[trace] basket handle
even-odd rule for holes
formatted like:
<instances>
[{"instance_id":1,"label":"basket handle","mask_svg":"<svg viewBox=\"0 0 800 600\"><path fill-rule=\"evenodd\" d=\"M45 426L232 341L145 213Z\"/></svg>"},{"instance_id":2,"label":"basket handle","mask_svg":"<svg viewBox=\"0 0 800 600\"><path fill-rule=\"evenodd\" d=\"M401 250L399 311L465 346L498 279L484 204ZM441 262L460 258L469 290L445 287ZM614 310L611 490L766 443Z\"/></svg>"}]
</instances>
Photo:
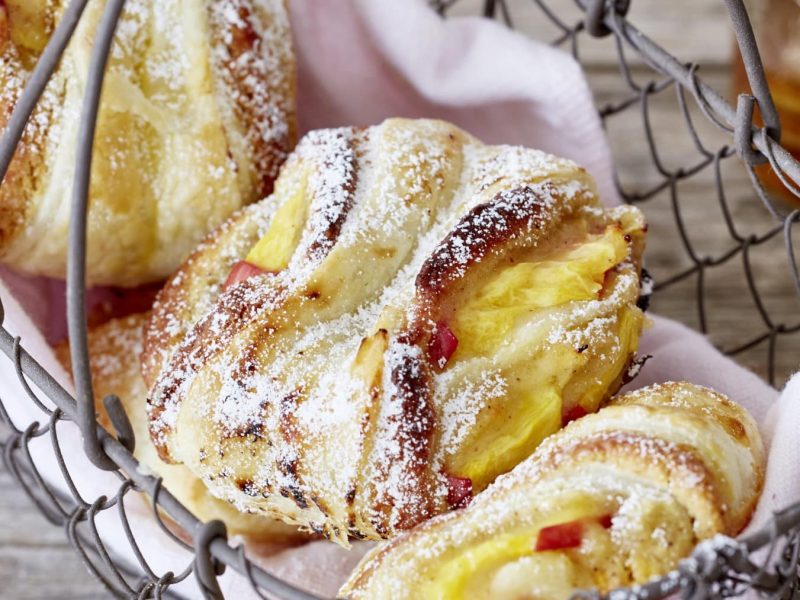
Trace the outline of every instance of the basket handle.
<instances>
[{"instance_id":1,"label":"basket handle","mask_svg":"<svg viewBox=\"0 0 800 600\"><path fill-rule=\"evenodd\" d=\"M107 456L97 433L97 424L90 366L85 298L86 292L86 239L87 213L94 139L101 92L107 62L117 25L126 0L108 0L96 33L91 54L78 134L69 230L67 270L67 321L73 377L75 383L78 414L77 423L81 431L86 455L99 469L114 471L120 468ZM115 411L115 417L126 419ZM128 423L126 434L132 431Z\"/></svg>"}]
</instances>

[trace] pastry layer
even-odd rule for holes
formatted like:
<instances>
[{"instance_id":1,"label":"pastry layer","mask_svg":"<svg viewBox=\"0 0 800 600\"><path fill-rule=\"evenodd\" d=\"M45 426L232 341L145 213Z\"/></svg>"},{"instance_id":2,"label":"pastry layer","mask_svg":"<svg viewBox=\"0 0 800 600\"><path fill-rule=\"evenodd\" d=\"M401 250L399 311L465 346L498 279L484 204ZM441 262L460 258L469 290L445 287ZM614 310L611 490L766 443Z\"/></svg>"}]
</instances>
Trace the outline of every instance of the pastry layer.
<instances>
[{"instance_id":1,"label":"pastry layer","mask_svg":"<svg viewBox=\"0 0 800 600\"><path fill-rule=\"evenodd\" d=\"M243 513L228 503L213 496L199 478L183 465L167 464L160 459L148 433L148 421L146 415L146 390L139 367L142 345L143 327L149 317L148 313L140 313L109 321L90 330L89 337L90 365L99 421L108 431L114 431L103 404L103 398L112 394L120 398L133 429L136 442L134 453L142 468L162 478L164 487L198 518L202 521L218 519L225 522L229 534L245 536L249 541L261 543L309 539L294 527L258 514ZM57 353L65 368L70 369L69 347L66 343L57 348Z\"/></svg>"},{"instance_id":2,"label":"pastry layer","mask_svg":"<svg viewBox=\"0 0 800 600\"><path fill-rule=\"evenodd\" d=\"M128 0L119 23L105 78L95 139L88 218L87 277L89 284L131 286L168 277L206 234L237 209L270 193L279 168L295 141L295 78L288 17L283 0L158 0ZM105 3L90 0L74 36L25 131L0 192L0 260L21 271L64 278L77 133L94 34ZM67 2L59 0L8 0L0 4L0 129L4 126Z\"/></svg>"},{"instance_id":3,"label":"pastry layer","mask_svg":"<svg viewBox=\"0 0 800 600\"><path fill-rule=\"evenodd\" d=\"M348 536L387 538L463 501L530 454L543 438L577 415L595 411L619 386L636 347L643 317L638 307L640 260L646 227L639 211L632 207L601 208L590 176L569 161L521 147L486 146L452 125L437 121L393 119L367 129L344 128L309 133L287 161L271 197L239 214L208 238L166 286L156 304L145 338L144 371L150 392L151 433L163 457L186 464L218 494L245 509L276 515L345 543Z\"/></svg>"},{"instance_id":4,"label":"pastry layer","mask_svg":"<svg viewBox=\"0 0 800 600\"><path fill-rule=\"evenodd\" d=\"M341 598L443 598L566 599L580 589L596 588L600 593L646 581L668 572L701 541L719 533L734 536L747 524L763 485L765 455L756 425L748 413L715 391L685 383L666 383L620 396L596 414L583 416L546 440L533 455L476 497L471 506L431 520L373 550L356 569L340 592Z\"/></svg>"}]
</instances>

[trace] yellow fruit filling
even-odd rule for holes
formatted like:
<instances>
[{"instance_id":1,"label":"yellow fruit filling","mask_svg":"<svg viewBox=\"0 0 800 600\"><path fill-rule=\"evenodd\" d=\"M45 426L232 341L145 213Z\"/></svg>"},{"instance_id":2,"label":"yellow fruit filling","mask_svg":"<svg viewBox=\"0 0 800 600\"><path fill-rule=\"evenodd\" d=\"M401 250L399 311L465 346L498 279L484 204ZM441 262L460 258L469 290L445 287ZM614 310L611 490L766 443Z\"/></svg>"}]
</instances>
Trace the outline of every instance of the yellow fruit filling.
<instances>
[{"instance_id":1,"label":"yellow fruit filling","mask_svg":"<svg viewBox=\"0 0 800 600\"><path fill-rule=\"evenodd\" d=\"M41 53L46 45L52 28L52 18L48 13L48 8L45 2L37 2L29 0L6 0L6 2L0 2L0 12L4 4L10 23L10 35L13 43L17 46L36 53Z\"/></svg>"},{"instance_id":2,"label":"yellow fruit filling","mask_svg":"<svg viewBox=\"0 0 800 600\"><path fill-rule=\"evenodd\" d=\"M533 538L531 533L525 534L512 534L500 535L478 545L463 551L458 555L449 560L434 574L432 578L423 588L423 597L433 600L456 598L462 598L471 580L479 575L485 575L516 558L530 554L533 547Z\"/></svg>"},{"instance_id":3,"label":"yellow fruit filling","mask_svg":"<svg viewBox=\"0 0 800 600\"><path fill-rule=\"evenodd\" d=\"M480 597L480 591L489 592L488 588L493 582L492 574L496 573L506 565L524 557L530 557L537 562L554 560L574 567L573 559L580 559L577 548L561 550L536 551L537 536L541 530L549 526L585 520L582 538L591 539L593 545L610 536L603 526L593 519L607 512L606 507L601 506L591 496L578 492L534 527L528 527L520 531L497 535L466 548L461 548L442 557L444 563L435 566L426 574L421 597L436 599L461 598L469 595Z\"/></svg>"},{"instance_id":4,"label":"yellow fruit filling","mask_svg":"<svg viewBox=\"0 0 800 600\"><path fill-rule=\"evenodd\" d=\"M486 419L486 424L475 431L457 453L451 456L446 462L446 472L471 480L474 492L482 490L498 475L508 471L531 454L544 438L561 429L562 419L562 403L559 390L545 386L540 388L533 387L514 393L509 393L497 410Z\"/></svg>"},{"instance_id":5,"label":"yellow fruit filling","mask_svg":"<svg viewBox=\"0 0 800 600\"><path fill-rule=\"evenodd\" d=\"M627 360L636 348L643 315L637 308L625 306L617 313L612 335L598 337L592 348L576 348L568 342L555 342L518 361L511 360L500 373L507 386L502 398L495 399L481 411L469 434L445 460L445 472L452 476L471 479L475 494L530 455L545 438L561 428L564 416L579 403L586 412L594 412L624 368ZM472 357L495 353L504 340L512 335L518 319L527 314L569 302L597 299L602 291L606 272L625 259L629 251L624 232L617 226L608 226L604 232L575 247L564 250L542 261L517 264L498 274L454 312L452 327L459 344L453 360L467 360Z\"/></svg>"},{"instance_id":6,"label":"yellow fruit filling","mask_svg":"<svg viewBox=\"0 0 800 600\"><path fill-rule=\"evenodd\" d=\"M518 318L528 313L574 301L583 301L597 298L603 287L605 273L623 260L629 254L624 232L617 226L608 226L604 233L587 242L539 262L522 263L506 268L484 286L456 312L451 327L460 343L454 359L470 356L492 354L513 328Z\"/></svg>"},{"instance_id":7,"label":"yellow fruit filling","mask_svg":"<svg viewBox=\"0 0 800 600\"><path fill-rule=\"evenodd\" d=\"M266 233L249 252L245 260L250 263L266 271L277 272L287 267L300 240L307 217L308 207L308 196L306 190L307 173L301 173L301 185L295 186L291 191L288 199L284 200L274 217ZM275 198L282 198L287 194L279 188L275 192ZM279 186L283 179L278 179Z\"/></svg>"},{"instance_id":8,"label":"yellow fruit filling","mask_svg":"<svg viewBox=\"0 0 800 600\"><path fill-rule=\"evenodd\" d=\"M543 514L530 515L534 523L521 526L514 531L495 535L483 534L481 538L451 549L426 565L422 574L421 597L438 599L453 598L567 598L577 589L596 588L603 592L618 587L646 581L673 568L697 544L692 532L690 513L669 494L657 495L631 493L627 498L614 492L597 494L597 490L575 490L550 503L545 496L539 506L549 506Z\"/></svg>"},{"instance_id":9,"label":"yellow fruit filling","mask_svg":"<svg viewBox=\"0 0 800 600\"><path fill-rule=\"evenodd\" d=\"M504 565L493 574L486 598L547 600L569 598L576 590L594 587L594 582L589 574L579 569L565 553L547 552L524 557Z\"/></svg>"}]
</instances>

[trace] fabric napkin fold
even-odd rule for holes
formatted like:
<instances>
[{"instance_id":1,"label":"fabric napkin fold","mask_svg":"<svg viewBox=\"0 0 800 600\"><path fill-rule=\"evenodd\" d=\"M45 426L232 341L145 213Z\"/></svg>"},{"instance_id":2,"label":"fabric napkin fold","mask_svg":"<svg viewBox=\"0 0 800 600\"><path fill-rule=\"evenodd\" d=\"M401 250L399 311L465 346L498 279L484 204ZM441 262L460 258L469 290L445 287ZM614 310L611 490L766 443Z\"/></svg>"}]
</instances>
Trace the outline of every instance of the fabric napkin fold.
<instances>
[{"instance_id":1,"label":"fabric napkin fold","mask_svg":"<svg viewBox=\"0 0 800 600\"><path fill-rule=\"evenodd\" d=\"M445 118L487 142L521 144L573 159L593 174L606 204L619 203L614 187L610 153L587 83L578 64L568 54L533 41L492 22L476 18L441 19L421 0L379 3L369 0L294 0L290 3L299 71L299 117L302 130L353 124L370 125L392 116ZM800 498L800 450L792 438L800 423L800 377L796 376L781 395L757 377L720 354L702 335L671 321L654 316L654 326L644 334L640 352L654 355L631 386L682 379L715 387L749 409L759 423L770 452L766 488L751 527L761 526L774 510ZM47 343L63 329L63 284L44 279L17 277L4 271L0 273L0 296L5 307L5 326L22 338L24 346L69 390L73 388ZM247 549L256 561L280 577L322 596L333 596L369 544L360 542L349 552L327 542L320 541L282 551ZM148 507L133 496L125 504L142 551L156 572L181 571L191 559L157 528ZM116 478L93 468L82 453L79 435L73 424L63 423L58 430L66 460L77 487L90 500L100 494L113 494L120 484ZM0 396L15 422L22 427L43 418L19 386L12 364L4 359L0 363ZM134 559L115 514L105 512L98 525L111 552L133 564ZM67 491L46 437L33 442L32 457L49 483ZM231 598L256 598L245 578L228 569L221 581L224 593ZM174 588L188 597L200 597L192 579ZM96 296L111 303L116 296L100 290Z\"/></svg>"},{"instance_id":2,"label":"fabric napkin fold","mask_svg":"<svg viewBox=\"0 0 800 600\"><path fill-rule=\"evenodd\" d=\"M600 193L610 203L619 203L614 183L611 156L590 89L579 64L563 51L532 40L493 21L475 17L442 19L421 0L386 2L370 0L294 0L290 3L298 64L298 117L302 131L332 126L370 125L391 116L440 118L460 126L487 143L518 144L537 148L572 159L595 176Z\"/></svg>"}]
</instances>

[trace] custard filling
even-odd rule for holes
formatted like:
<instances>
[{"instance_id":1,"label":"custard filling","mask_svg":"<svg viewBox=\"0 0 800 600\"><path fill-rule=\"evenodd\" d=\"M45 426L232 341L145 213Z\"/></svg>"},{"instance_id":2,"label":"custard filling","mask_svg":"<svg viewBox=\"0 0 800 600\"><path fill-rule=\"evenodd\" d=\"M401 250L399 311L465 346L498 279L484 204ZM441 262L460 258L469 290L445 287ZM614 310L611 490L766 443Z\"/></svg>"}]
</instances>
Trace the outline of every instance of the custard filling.
<instances>
[{"instance_id":1,"label":"custard filling","mask_svg":"<svg viewBox=\"0 0 800 600\"><path fill-rule=\"evenodd\" d=\"M552 342L524 360L507 366L501 371L507 387L503 397L493 400L482 410L470 432L461 442L458 449L446 458L445 474L471 480L476 493L530 455L544 439L562 427L565 413L575 414L577 405L586 413L595 411L635 350L643 316L638 309L625 306L615 314L614 334L596 342L593 348L576 348L566 342ZM628 257L629 250L624 231L617 225L610 225L603 233L590 237L588 241L564 250L541 261L515 264L496 275L455 311L451 326L458 343L452 361L494 354L505 340L511 337L519 320L537 312L570 302L595 300L603 296L607 273Z\"/></svg>"},{"instance_id":2,"label":"custard filling","mask_svg":"<svg viewBox=\"0 0 800 600\"><path fill-rule=\"evenodd\" d=\"M472 592L492 581L491 575L499 571L503 566L525 557L538 561L558 560L575 567L573 552L585 543L597 545L600 541L610 541L608 511L591 497L580 493L574 496L558 510L552 513L537 526L527 527L520 531L496 535L445 558L445 562L430 572L423 587L423 597L440 599L468 597ZM539 539L543 532L573 525L580 524L580 538L576 544L548 550L536 550Z\"/></svg>"},{"instance_id":3,"label":"custard filling","mask_svg":"<svg viewBox=\"0 0 800 600\"><path fill-rule=\"evenodd\" d=\"M602 291L606 272L624 260L629 254L624 232L617 226L609 226L603 233L586 242L542 261L519 263L503 270L478 291L464 306L458 308L451 326L459 342L456 358L492 354L505 340L519 318L529 313L575 301L584 301L598 298Z\"/></svg>"}]
</instances>

